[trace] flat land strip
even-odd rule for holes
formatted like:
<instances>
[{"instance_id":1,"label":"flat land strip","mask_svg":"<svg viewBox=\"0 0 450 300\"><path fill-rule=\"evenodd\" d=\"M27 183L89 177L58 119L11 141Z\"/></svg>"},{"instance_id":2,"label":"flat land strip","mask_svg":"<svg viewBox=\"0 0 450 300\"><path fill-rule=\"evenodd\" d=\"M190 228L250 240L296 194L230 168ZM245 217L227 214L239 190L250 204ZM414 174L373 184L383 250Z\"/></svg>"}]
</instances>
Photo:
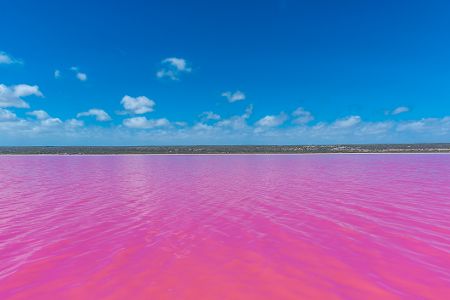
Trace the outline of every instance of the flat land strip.
<instances>
[{"instance_id":1,"label":"flat land strip","mask_svg":"<svg viewBox=\"0 0 450 300\"><path fill-rule=\"evenodd\" d=\"M442 143L440 144L376 144L354 145L241 145L237 146L233 145L218 145L210 146L206 145L184 146L52 146L10 147L0 147L0 154L13 155L51 154L60 155L84 155L126 154L269 154L324 153L450 153L450 143Z\"/></svg>"}]
</instances>

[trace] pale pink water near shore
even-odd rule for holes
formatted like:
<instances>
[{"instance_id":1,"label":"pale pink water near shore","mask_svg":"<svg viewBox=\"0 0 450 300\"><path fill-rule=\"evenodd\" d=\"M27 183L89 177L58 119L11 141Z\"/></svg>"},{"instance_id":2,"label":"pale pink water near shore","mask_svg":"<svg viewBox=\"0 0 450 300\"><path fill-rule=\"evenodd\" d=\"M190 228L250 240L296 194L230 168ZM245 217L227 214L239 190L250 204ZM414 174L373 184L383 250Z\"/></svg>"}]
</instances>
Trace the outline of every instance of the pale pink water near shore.
<instances>
[{"instance_id":1,"label":"pale pink water near shore","mask_svg":"<svg viewBox=\"0 0 450 300\"><path fill-rule=\"evenodd\" d=\"M450 293L450 155L288 155L164 156L0 156L0 299L445 299Z\"/></svg>"}]
</instances>

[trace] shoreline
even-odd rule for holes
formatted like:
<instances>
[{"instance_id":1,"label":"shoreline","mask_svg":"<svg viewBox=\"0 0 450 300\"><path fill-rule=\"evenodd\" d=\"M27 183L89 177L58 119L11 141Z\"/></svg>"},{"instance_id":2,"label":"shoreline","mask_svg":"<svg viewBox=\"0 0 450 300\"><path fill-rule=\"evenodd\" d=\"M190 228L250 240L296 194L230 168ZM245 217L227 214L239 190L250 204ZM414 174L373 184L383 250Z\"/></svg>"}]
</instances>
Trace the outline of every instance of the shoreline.
<instances>
[{"instance_id":1,"label":"shoreline","mask_svg":"<svg viewBox=\"0 0 450 300\"><path fill-rule=\"evenodd\" d=\"M450 154L450 143L441 143L437 144L383 144L347 145L279 145L211 145L177 146L11 146L0 146L0 156L11 155L48 155L65 156L76 155L81 156L86 155L90 155L94 156L99 155L296 155L300 154L304 155L325 154Z\"/></svg>"},{"instance_id":2,"label":"shoreline","mask_svg":"<svg viewBox=\"0 0 450 300\"><path fill-rule=\"evenodd\" d=\"M1 154L0 152L0 157L5 157L9 156L13 157L20 156L56 156L67 157L74 156L78 157L89 156L93 157L100 156L251 156L255 155L268 156L275 156L304 155L310 156L319 155L450 155L450 152L354 152L356 153L348 152L333 153L329 152L325 152L321 153L200 153L196 154L190 153L125 153L104 153L94 154L90 153L82 154L63 154L35 153L25 154L21 153L15 154Z\"/></svg>"}]
</instances>

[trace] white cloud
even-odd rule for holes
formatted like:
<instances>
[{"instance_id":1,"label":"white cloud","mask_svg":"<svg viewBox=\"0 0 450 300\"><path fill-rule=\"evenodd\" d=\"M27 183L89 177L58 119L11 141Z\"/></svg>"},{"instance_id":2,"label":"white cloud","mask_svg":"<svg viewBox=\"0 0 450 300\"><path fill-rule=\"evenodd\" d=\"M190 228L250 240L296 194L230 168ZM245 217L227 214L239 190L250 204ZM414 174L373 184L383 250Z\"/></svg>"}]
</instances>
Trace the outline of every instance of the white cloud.
<instances>
[{"instance_id":1,"label":"white cloud","mask_svg":"<svg viewBox=\"0 0 450 300\"><path fill-rule=\"evenodd\" d=\"M278 115L268 115L262 118L255 123L258 127L274 127L282 125L287 119L287 115L285 113L281 113Z\"/></svg>"},{"instance_id":2,"label":"white cloud","mask_svg":"<svg viewBox=\"0 0 450 300\"><path fill-rule=\"evenodd\" d=\"M25 84L21 84L12 86L7 86L3 84L0 84L0 107L8 107L25 108L29 108L29 104L21 98L33 95L39 97L43 97L43 95L39 89L40 88L36 85L33 86Z\"/></svg>"},{"instance_id":3,"label":"white cloud","mask_svg":"<svg viewBox=\"0 0 450 300\"><path fill-rule=\"evenodd\" d=\"M27 112L27 116L28 115L34 116L37 120L39 120L41 125L44 126L48 127L49 126L55 126L59 125L63 123L60 118L54 118L49 115L46 111L42 110L34 110L36 111Z\"/></svg>"},{"instance_id":4,"label":"white cloud","mask_svg":"<svg viewBox=\"0 0 450 300\"><path fill-rule=\"evenodd\" d=\"M210 131L214 129L214 126L199 122L200 123L197 123L191 128L195 131Z\"/></svg>"},{"instance_id":5,"label":"white cloud","mask_svg":"<svg viewBox=\"0 0 450 300\"><path fill-rule=\"evenodd\" d=\"M73 127L73 128L77 127L81 127L84 126L84 122L81 120L74 119L70 119L65 122L66 123L68 127Z\"/></svg>"},{"instance_id":6,"label":"white cloud","mask_svg":"<svg viewBox=\"0 0 450 300\"><path fill-rule=\"evenodd\" d=\"M210 133L214 132L218 135L213 137L215 139L219 138L219 136L231 134L233 132L239 132L239 134L245 133L250 130L250 126L247 123L248 118L251 116L253 110L253 106L249 105L245 110L242 115L235 115L225 119L217 119L217 115L213 113L209 116L219 120L215 123L211 124L204 123L208 120L204 117L202 121L197 123L187 130L192 130L196 132L206 132ZM201 115L209 115L205 112Z\"/></svg>"},{"instance_id":7,"label":"white cloud","mask_svg":"<svg viewBox=\"0 0 450 300\"><path fill-rule=\"evenodd\" d=\"M160 70L156 73L157 78L162 78L166 77L172 80L178 80L181 74L184 73L190 73L192 70L192 68L188 66L188 64L186 60L182 58L170 57L172 58L167 58L161 61L162 66Z\"/></svg>"},{"instance_id":8,"label":"white cloud","mask_svg":"<svg viewBox=\"0 0 450 300\"><path fill-rule=\"evenodd\" d=\"M134 114L144 114L150 112L154 110L155 103L156 102L144 96L139 96L135 98L127 95L126 95L122 98L121 103L126 111L126 112Z\"/></svg>"},{"instance_id":9,"label":"white cloud","mask_svg":"<svg viewBox=\"0 0 450 300\"><path fill-rule=\"evenodd\" d=\"M402 123L399 124L396 129L398 131L413 131L420 132L425 130L427 125L436 120L432 118L429 119L424 119L416 121L410 121Z\"/></svg>"},{"instance_id":10,"label":"white cloud","mask_svg":"<svg viewBox=\"0 0 450 300\"><path fill-rule=\"evenodd\" d=\"M245 99L246 97L244 93L238 90L239 91L237 91L233 93L229 91L224 92L220 95L227 98L228 102L232 103L237 101L241 101Z\"/></svg>"},{"instance_id":11,"label":"white cloud","mask_svg":"<svg viewBox=\"0 0 450 300\"><path fill-rule=\"evenodd\" d=\"M246 119L250 117L253 112L253 106L252 104L248 106L245 110L243 117L247 118Z\"/></svg>"},{"instance_id":12,"label":"white cloud","mask_svg":"<svg viewBox=\"0 0 450 300\"><path fill-rule=\"evenodd\" d=\"M0 64L20 64L23 62L20 60L16 59L4 52L0 51Z\"/></svg>"},{"instance_id":13,"label":"white cloud","mask_svg":"<svg viewBox=\"0 0 450 300\"><path fill-rule=\"evenodd\" d=\"M243 143L264 144L328 144L351 143L379 143L442 142L450 139L450 117L438 118L426 118L417 120L403 121L359 122L349 127L336 127L336 122L344 120L356 120L349 117L328 123L322 122L312 125L281 127L259 127L255 124L246 124L252 111L251 106L241 115L236 115L229 118L208 124L200 122L195 124L173 123L164 118L158 119L150 119L140 116L124 120L122 125L110 126L84 125L82 121L75 119L63 121L57 118L50 117L41 121L36 118L21 118L10 111L0 109L0 144L7 145L19 141L22 145L41 144L93 144L143 144L204 144L208 143L223 144L239 144ZM144 129L135 131L135 127Z\"/></svg>"},{"instance_id":14,"label":"white cloud","mask_svg":"<svg viewBox=\"0 0 450 300\"><path fill-rule=\"evenodd\" d=\"M76 78L81 81L86 81L87 79L87 74L80 71L79 68L74 66L75 67L71 67L70 70L74 71L75 73Z\"/></svg>"},{"instance_id":15,"label":"white cloud","mask_svg":"<svg viewBox=\"0 0 450 300\"><path fill-rule=\"evenodd\" d=\"M359 116L349 116L344 118L336 120L333 124L333 127L338 128L347 128L352 127L356 125L361 122L361 117Z\"/></svg>"},{"instance_id":16,"label":"white cloud","mask_svg":"<svg viewBox=\"0 0 450 300\"><path fill-rule=\"evenodd\" d=\"M385 122L376 122L364 124L360 129L359 132L361 134L383 134L387 132L392 128L393 128L394 123L387 121L383 121Z\"/></svg>"},{"instance_id":17,"label":"white cloud","mask_svg":"<svg viewBox=\"0 0 450 300\"><path fill-rule=\"evenodd\" d=\"M27 115L30 115L35 117L39 120L44 120L50 118L49 114L46 111L42 110L34 110L36 111L27 112Z\"/></svg>"},{"instance_id":18,"label":"white cloud","mask_svg":"<svg viewBox=\"0 0 450 300\"><path fill-rule=\"evenodd\" d=\"M170 123L166 118L154 119L148 119L145 117L135 117L131 118L128 118L123 120L123 125L130 128L146 129L158 127L166 127L170 125Z\"/></svg>"},{"instance_id":19,"label":"white cloud","mask_svg":"<svg viewBox=\"0 0 450 300\"><path fill-rule=\"evenodd\" d=\"M293 113L292 111L292 116L294 116L295 117L293 121L292 122L296 124L300 124L301 125L306 124L314 120L314 116L308 111L301 107L298 107Z\"/></svg>"},{"instance_id":20,"label":"white cloud","mask_svg":"<svg viewBox=\"0 0 450 300\"><path fill-rule=\"evenodd\" d=\"M200 114L200 117L204 120L218 120L222 117L221 116L211 111L207 111Z\"/></svg>"},{"instance_id":21,"label":"white cloud","mask_svg":"<svg viewBox=\"0 0 450 300\"><path fill-rule=\"evenodd\" d=\"M0 64L11 64L13 60L12 60L10 56L3 52L0 52Z\"/></svg>"},{"instance_id":22,"label":"white cloud","mask_svg":"<svg viewBox=\"0 0 450 300\"><path fill-rule=\"evenodd\" d=\"M187 67L187 64L185 59L172 57L173 58L167 58L162 61L164 63L168 63L175 67L177 70L182 71L186 71L190 72L191 70L191 69Z\"/></svg>"},{"instance_id":23,"label":"white cloud","mask_svg":"<svg viewBox=\"0 0 450 300\"><path fill-rule=\"evenodd\" d=\"M41 124L44 126L48 126L47 127L51 126L55 126L59 125L63 123L59 118L46 118L48 119L41 120Z\"/></svg>"},{"instance_id":24,"label":"white cloud","mask_svg":"<svg viewBox=\"0 0 450 300\"><path fill-rule=\"evenodd\" d=\"M399 106L401 107L398 107L391 112L392 115L396 115L407 112L410 110L409 108L404 106Z\"/></svg>"},{"instance_id":25,"label":"white cloud","mask_svg":"<svg viewBox=\"0 0 450 300\"><path fill-rule=\"evenodd\" d=\"M87 76L86 73L78 72L76 75L77 78L81 81L85 81L87 80Z\"/></svg>"},{"instance_id":26,"label":"white cloud","mask_svg":"<svg viewBox=\"0 0 450 300\"><path fill-rule=\"evenodd\" d=\"M55 70L54 73L54 77L57 79L61 77L61 71L59 70Z\"/></svg>"},{"instance_id":27,"label":"white cloud","mask_svg":"<svg viewBox=\"0 0 450 300\"><path fill-rule=\"evenodd\" d=\"M13 88L14 94L19 97L23 97L33 95L40 97L43 97L43 95L39 89L40 88L36 85L31 86L31 85L24 84L14 85Z\"/></svg>"},{"instance_id":28,"label":"white cloud","mask_svg":"<svg viewBox=\"0 0 450 300\"><path fill-rule=\"evenodd\" d=\"M186 122L182 121L181 121L174 122L175 125L181 127L185 127L189 124Z\"/></svg>"},{"instance_id":29,"label":"white cloud","mask_svg":"<svg viewBox=\"0 0 450 300\"><path fill-rule=\"evenodd\" d=\"M17 119L17 115L9 110L0 108L0 121L11 121Z\"/></svg>"},{"instance_id":30,"label":"white cloud","mask_svg":"<svg viewBox=\"0 0 450 300\"><path fill-rule=\"evenodd\" d=\"M430 138L434 136L438 136L449 135L450 131L450 116L440 118L425 118L418 120L414 120L399 122L396 127L396 131L403 134L412 134L413 137L419 135L427 137L425 138ZM446 138L441 138L441 141L448 141L450 138L450 136Z\"/></svg>"},{"instance_id":31,"label":"white cloud","mask_svg":"<svg viewBox=\"0 0 450 300\"><path fill-rule=\"evenodd\" d=\"M97 121L107 121L111 120L111 117L105 111L101 109L94 108L92 109L87 110L89 111L78 113L77 116L78 117L92 116L96 118Z\"/></svg>"},{"instance_id":32,"label":"white cloud","mask_svg":"<svg viewBox=\"0 0 450 300\"><path fill-rule=\"evenodd\" d=\"M242 130L248 128L247 120L251 115L253 111L253 106L249 105L245 110L244 114L240 115L233 116L227 119L222 120L218 122L217 122L215 126L221 128L230 128L234 130Z\"/></svg>"},{"instance_id":33,"label":"white cloud","mask_svg":"<svg viewBox=\"0 0 450 300\"><path fill-rule=\"evenodd\" d=\"M236 130L242 129L247 127L248 125L246 121L246 118L242 116L233 116L231 117L218 122L216 125L218 127L223 127L223 128L227 127Z\"/></svg>"}]
</instances>

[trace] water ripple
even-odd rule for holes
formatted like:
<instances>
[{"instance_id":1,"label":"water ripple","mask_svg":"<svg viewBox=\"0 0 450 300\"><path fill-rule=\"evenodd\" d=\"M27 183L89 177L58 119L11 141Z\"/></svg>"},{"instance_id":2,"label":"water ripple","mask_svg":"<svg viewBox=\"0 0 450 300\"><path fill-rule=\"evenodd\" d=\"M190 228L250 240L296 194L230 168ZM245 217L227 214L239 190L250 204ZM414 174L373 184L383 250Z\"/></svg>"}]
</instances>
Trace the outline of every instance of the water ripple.
<instances>
[{"instance_id":1,"label":"water ripple","mask_svg":"<svg viewBox=\"0 0 450 300\"><path fill-rule=\"evenodd\" d=\"M124 299L340 299L444 299L450 290L450 155L305 155L125 156L0 156L0 299Z\"/></svg>"}]
</instances>

